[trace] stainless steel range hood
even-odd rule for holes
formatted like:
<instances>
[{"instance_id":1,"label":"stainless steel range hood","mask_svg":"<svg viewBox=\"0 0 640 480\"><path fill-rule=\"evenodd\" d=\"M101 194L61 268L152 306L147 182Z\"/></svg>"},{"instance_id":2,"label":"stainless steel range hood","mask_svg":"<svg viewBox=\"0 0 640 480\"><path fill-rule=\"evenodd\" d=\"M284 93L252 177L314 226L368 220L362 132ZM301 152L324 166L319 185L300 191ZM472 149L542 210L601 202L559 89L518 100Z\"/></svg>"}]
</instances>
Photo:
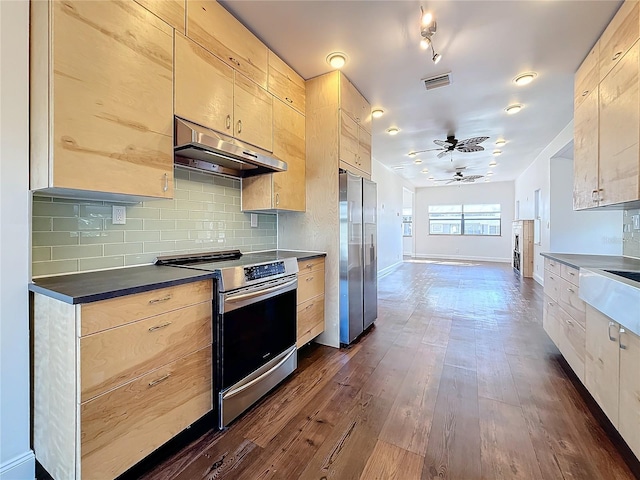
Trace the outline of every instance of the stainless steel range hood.
<instances>
[{"instance_id":1,"label":"stainless steel range hood","mask_svg":"<svg viewBox=\"0 0 640 480\"><path fill-rule=\"evenodd\" d=\"M246 177L263 174L286 171L287 164L275 157L271 153L252 146L247 146L238 140L175 116L174 127L174 161L175 165L204 172L236 177Z\"/></svg>"}]
</instances>

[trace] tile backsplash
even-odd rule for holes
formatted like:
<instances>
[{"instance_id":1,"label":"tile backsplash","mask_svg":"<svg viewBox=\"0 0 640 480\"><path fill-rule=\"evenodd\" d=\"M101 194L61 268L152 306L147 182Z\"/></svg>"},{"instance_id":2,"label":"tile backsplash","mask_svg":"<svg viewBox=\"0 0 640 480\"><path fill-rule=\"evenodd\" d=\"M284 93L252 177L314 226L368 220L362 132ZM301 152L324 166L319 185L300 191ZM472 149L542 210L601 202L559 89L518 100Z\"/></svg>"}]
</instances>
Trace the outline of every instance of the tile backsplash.
<instances>
[{"instance_id":1,"label":"tile backsplash","mask_svg":"<svg viewBox=\"0 0 640 480\"><path fill-rule=\"evenodd\" d=\"M32 276L39 276L153 263L155 256L166 254L234 249L253 251L277 248L277 216L270 214L258 214L258 228L250 228L250 214L241 212L241 193L239 180L176 169L174 200L151 200L132 205L116 202L76 200L37 196L33 198L32 239ZM112 205L126 205L126 225L112 225Z\"/></svg>"},{"instance_id":2,"label":"tile backsplash","mask_svg":"<svg viewBox=\"0 0 640 480\"><path fill-rule=\"evenodd\" d=\"M640 209L634 209L632 210L625 210L623 218L623 255L626 256L640 258Z\"/></svg>"}]
</instances>

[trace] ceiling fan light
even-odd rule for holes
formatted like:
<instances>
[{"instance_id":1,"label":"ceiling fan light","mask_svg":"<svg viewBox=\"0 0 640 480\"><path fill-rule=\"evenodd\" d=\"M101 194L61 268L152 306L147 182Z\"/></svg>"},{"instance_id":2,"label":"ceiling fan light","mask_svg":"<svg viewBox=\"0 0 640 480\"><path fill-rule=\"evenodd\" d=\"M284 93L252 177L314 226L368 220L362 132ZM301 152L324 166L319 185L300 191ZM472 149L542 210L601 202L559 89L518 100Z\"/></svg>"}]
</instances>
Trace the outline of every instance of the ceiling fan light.
<instances>
[{"instance_id":1,"label":"ceiling fan light","mask_svg":"<svg viewBox=\"0 0 640 480\"><path fill-rule=\"evenodd\" d=\"M420 171L425 174L428 173L429 173L429 172L428 168L424 168Z\"/></svg>"},{"instance_id":2,"label":"ceiling fan light","mask_svg":"<svg viewBox=\"0 0 640 480\"><path fill-rule=\"evenodd\" d=\"M442 56L438 53L434 53L433 57L432 58L432 62L433 60L434 64L438 64L442 58Z\"/></svg>"},{"instance_id":3,"label":"ceiling fan light","mask_svg":"<svg viewBox=\"0 0 640 480\"><path fill-rule=\"evenodd\" d=\"M497 149L495 150L494 150L492 154L495 156L500 156L502 153L502 151Z\"/></svg>"},{"instance_id":4,"label":"ceiling fan light","mask_svg":"<svg viewBox=\"0 0 640 480\"><path fill-rule=\"evenodd\" d=\"M488 166L492 168L497 166L497 162L494 160L493 160L488 164L490 165Z\"/></svg>"},{"instance_id":5,"label":"ceiling fan light","mask_svg":"<svg viewBox=\"0 0 640 480\"><path fill-rule=\"evenodd\" d=\"M512 104L505 109L506 113L511 115L519 112L522 110L523 106L522 104Z\"/></svg>"},{"instance_id":6,"label":"ceiling fan light","mask_svg":"<svg viewBox=\"0 0 640 480\"><path fill-rule=\"evenodd\" d=\"M529 72L521 74L514 78L514 83L519 86L523 86L528 84L532 82L536 77L538 73L532 72Z\"/></svg>"},{"instance_id":7,"label":"ceiling fan light","mask_svg":"<svg viewBox=\"0 0 640 480\"><path fill-rule=\"evenodd\" d=\"M384 113L385 112L381 109L376 109L371 112L373 118L380 118Z\"/></svg>"},{"instance_id":8,"label":"ceiling fan light","mask_svg":"<svg viewBox=\"0 0 640 480\"><path fill-rule=\"evenodd\" d=\"M400 170L404 169L404 166L400 165L398 165L391 167L395 170Z\"/></svg>"},{"instance_id":9,"label":"ceiling fan light","mask_svg":"<svg viewBox=\"0 0 640 480\"><path fill-rule=\"evenodd\" d=\"M495 173L494 172L490 171L488 172L487 172L486 176L491 176Z\"/></svg>"},{"instance_id":10,"label":"ceiling fan light","mask_svg":"<svg viewBox=\"0 0 640 480\"><path fill-rule=\"evenodd\" d=\"M418 154L416 152L412 151L408 153L408 156L410 157L414 157Z\"/></svg>"},{"instance_id":11,"label":"ceiling fan light","mask_svg":"<svg viewBox=\"0 0 640 480\"><path fill-rule=\"evenodd\" d=\"M392 127L386 130L386 131L388 134L393 136L398 134L399 133L399 129L396 127Z\"/></svg>"},{"instance_id":12,"label":"ceiling fan light","mask_svg":"<svg viewBox=\"0 0 640 480\"><path fill-rule=\"evenodd\" d=\"M433 15L429 12L424 12L421 6L422 15L421 20L423 25L429 25L433 20Z\"/></svg>"},{"instance_id":13,"label":"ceiling fan light","mask_svg":"<svg viewBox=\"0 0 640 480\"><path fill-rule=\"evenodd\" d=\"M506 144L506 140L502 139L500 139L495 142L496 147L497 146L502 146Z\"/></svg>"},{"instance_id":14,"label":"ceiling fan light","mask_svg":"<svg viewBox=\"0 0 640 480\"><path fill-rule=\"evenodd\" d=\"M420 159L416 159L415 158L414 163L418 165L422 163L422 160Z\"/></svg>"},{"instance_id":15,"label":"ceiling fan light","mask_svg":"<svg viewBox=\"0 0 640 480\"><path fill-rule=\"evenodd\" d=\"M327 61L331 66L332 68L339 69L343 67L346 63L347 57L345 53L339 52L333 52L327 56Z\"/></svg>"}]
</instances>

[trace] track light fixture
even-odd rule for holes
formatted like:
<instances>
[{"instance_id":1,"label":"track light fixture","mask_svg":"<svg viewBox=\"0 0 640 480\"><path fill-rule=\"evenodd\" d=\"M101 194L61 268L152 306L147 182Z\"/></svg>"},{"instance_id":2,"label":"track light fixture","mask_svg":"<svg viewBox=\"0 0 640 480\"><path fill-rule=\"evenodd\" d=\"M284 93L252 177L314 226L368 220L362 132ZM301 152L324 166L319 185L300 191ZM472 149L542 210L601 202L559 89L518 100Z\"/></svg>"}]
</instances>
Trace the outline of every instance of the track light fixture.
<instances>
[{"instance_id":1,"label":"track light fixture","mask_svg":"<svg viewBox=\"0 0 640 480\"><path fill-rule=\"evenodd\" d=\"M433 44L433 37L437 29L437 24L432 14L428 12L426 13L421 5L421 24L420 33L421 37L420 42L420 47L425 50L431 48L432 60L436 65L441 60L442 56L438 53L435 52Z\"/></svg>"}]
</instances>

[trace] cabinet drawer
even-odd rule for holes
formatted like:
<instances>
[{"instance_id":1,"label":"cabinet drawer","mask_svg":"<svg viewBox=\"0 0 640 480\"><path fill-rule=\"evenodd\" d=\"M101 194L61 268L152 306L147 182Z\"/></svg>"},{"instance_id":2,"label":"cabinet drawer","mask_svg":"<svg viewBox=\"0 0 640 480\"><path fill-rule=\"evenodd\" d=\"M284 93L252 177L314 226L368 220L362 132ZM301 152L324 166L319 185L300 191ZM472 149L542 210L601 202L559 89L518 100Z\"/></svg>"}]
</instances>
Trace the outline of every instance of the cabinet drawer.
<instances>
[{"instance_id":1,"label":"cabinet drawer","mask_svg":"<svg viewBox=\"0 0 640 480\"><path fill-rule=\"evenodd\" d=\"M575 286L579 286L579 269L568 266L569 265L561 264L561 277L571 283Z\"/></svg>"},{"instance_id":2,"label":"cabinet drawer","mask_svg":"<svg viewBox=\"0 0 640 480\"><path fill-rule=\"evenodd\" d=\"M303 78L299 75L273 52L269 50L268 59L268 91L301 113L305 114L305 83Z\"/></svg>"},{"instance_id":3,"label":"cabinet drawer","mask_svg":"<svg viewBox=\"0 0 640 480\"><path fill-rule=\"evenodd\" d=\"M627 1L622 4L620 8L601 36L599 42L599 78L601 82L604 78L638 39L639 35L639 16L640 8L637 1Z\"/></svg>"},{"instance_id":4,"label":"cabinet drawer","mask_svg":"<svg viewBox=\"0 0 640 480\"><path fill-rule=\"evenodd\" d=\"M86 401L93 397L118 386L144 373L159 367L212 343L211 301L206 302L142 320L85 337L80 338L81 378L81 402Z\"/></svg>"},{"instance_id":5,"label":"cabinet drawer","mask_svg":"<svg viewBox=\"0 0 640 480\"><path fill-rule=\"evenodd\" d=\"M545 295L545 300L543 314L543 327L545 331L560 351L562 337L564 336L562 331L563 329L562 323L558 317L557 312L559 309L558 304L547 295Z\"/></svg>"},{"instance_id":6,"label":"cabinet drawer","mask_svg":"<svg viewBox=\"0 0 640 480\"><path fill-rule=\"evenodd\" d=\"M583 384L585 380L585 329L573 319L562 309L558 308L556 312L562 326L562 337L559 348L563 356L574 371Z\"/></svg>"},{"instance_id":7,"label":"cabinet drawer","mask_svg":"<svg viewBox=\"0 0 640 480\"><path fill-rule=\"evenodd\" d=\"M323 257L318 257L305 260L299 260L298 263L299 274L301 275L306 273L313 272L319 270L324 270L325 258Z\"/></svg>"},{"instance_id":8,"label":"cabinet drawer","mask_svg":"<svg viewBox=\"0 0 640 480\"><path fill-rule=\"evenodd\" d=\"M299 348L324 331L324 294L299 305L297 311L297 347Z\"/></svg>"},{"instance_id":9,"label":"cabinet drawer","mask_svg":"<svg viewBox=\"0 0 640 480\"><path fill-rule=\"evenodd\" d=\"M85 403L80 406L81 424L81 455L82 477L94 480L114 478L154 450L212 409L212 350L207 347Z\"/></svg>"},{"instance_id":10,"label":"cabinet drawer","mask_svg":"<svg viewBox=\"0 0 640 480\"><path fill-rule=\"evenodd\" d=\"M312 298L324 293L324 270L318 270L316 271L298 275L297 304L300 304Z\"/></svg>"},{"instance_id":11,"label":"cabinet drawer","mask_svg":"<svg viewBox=\"0 0 640 480\"><path fill-rule=\"evenodd\" d=\"M550 258L545 258L545 264L544 268L559 276L561 275L561 264L555 260L549 259Z\"/></svg>"},{"instance_id":12,"label":"cabinet drawer","mask_svg":"<svg viewBox=\"0 0 640 480\"><path fill-rule=\"evenodd\" d=\"M577 108L597 86L599 82L599 41L587 55L581 65L576 72L574 84L574 108Z\"/></svg>"},{"instance_id":13,"label":"cabinet drawer","mask_svg":"<svg viewBox=\"0 0 640 480\"><path fill-rule=\"evenodd\" d=\"M545 269L544 276L544 293L550 297L553 301L557 302L559 298L559 292L561 287L560 282L560 276L555 274L550 271Z\"/></svg>"},{"instance_id":14,"label":"cabinet drawer","mask_svg":"<svg viewBox=\"0 0 640 480\"><path fill-rule=\"evenodd\" d=\"M585 329L586 315L586 306L584 301L579 298L579 287L561 278L559 281L558 296L559 294L558 302L561 308L567 313Z\"/></svg>"},{"instance_id":15,"label":"cabinet drawer","mask_svg":"<svg viewBox=\"0 0 640 480\"><path fill-rule=\"evenodd\" d=\"M202 281L174 286L82 305L81 310L81 336L87 335L145 318L212 299L212 284L210 279Z\"/></svg>"}]
</instances>

